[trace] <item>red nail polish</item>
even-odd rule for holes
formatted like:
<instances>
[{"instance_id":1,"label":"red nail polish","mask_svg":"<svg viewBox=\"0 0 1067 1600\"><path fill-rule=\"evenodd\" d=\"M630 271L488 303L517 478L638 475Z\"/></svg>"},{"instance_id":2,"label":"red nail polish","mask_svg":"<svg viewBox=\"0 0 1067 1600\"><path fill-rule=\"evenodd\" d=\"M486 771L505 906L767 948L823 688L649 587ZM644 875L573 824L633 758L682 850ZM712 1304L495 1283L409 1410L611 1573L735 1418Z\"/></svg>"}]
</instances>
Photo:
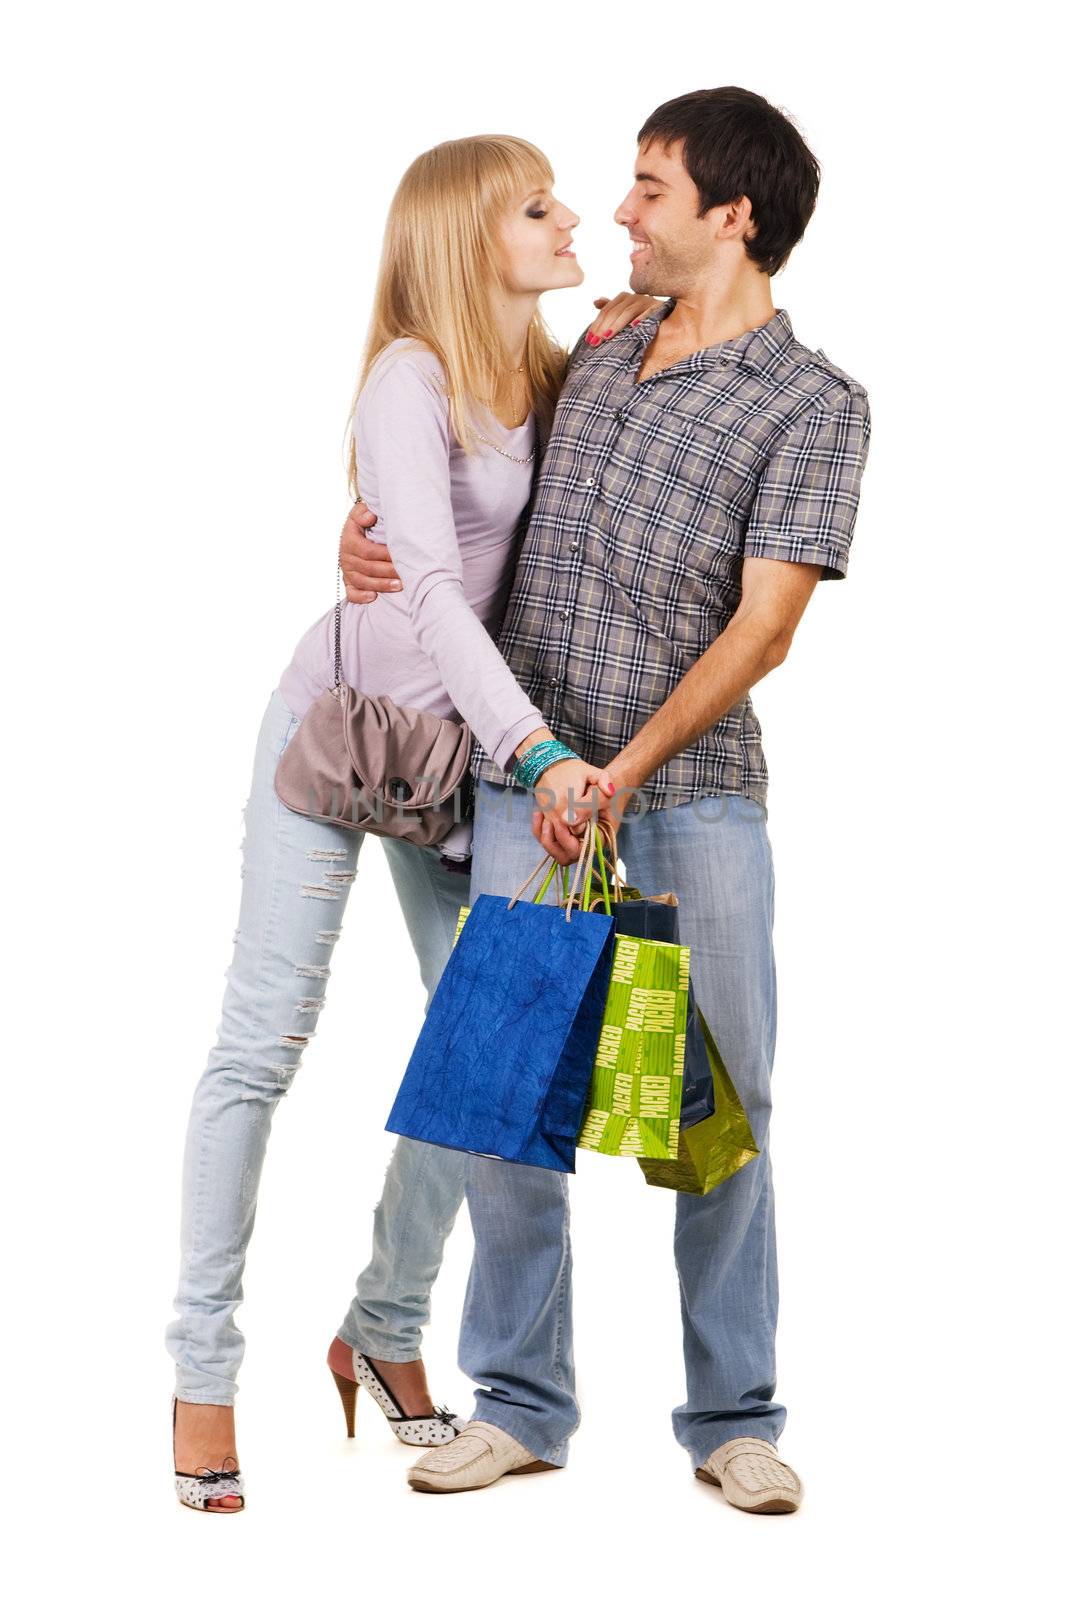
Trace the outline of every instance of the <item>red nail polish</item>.
<instances>
[{"instance_id":1,"label":"red nail polish","mask_svg":"<svg viewBox=\"0 0 1067 1600\"><path fill-rule=\"evenodd\" d=\"M638 324L641 318L636 318L631 322L630 326L635 328Z\"/></svg>"},{"instance_id":2,"label":"red nail polish","mask_svg":"<svg viewBox=\"0 0 1067 1600\"><path fill-rule=\"evenodd\" d=\"M601 342L600 336L593 334L587 336L589 344L595 346Z\"/></svg>"},{"instance_id":3,"label":"red nail polish","mask_svg":"<svg viewBox=\"0 0 1067 1600\"><path fill-rule=\"evenodd\" d=\"M615 330L608 330L605 335L605 340L610 340L614 335Z\"/></svg>"},{"instance_id":4,"label":"red nail polish","mask_svg":"<svg viewBox=\"0 0 1067 1600\"><path fill-rule=\"evenodd\" d=\"M615 793L615 787L614 783L609 782L608 791L610 796Z\"/></svg>"}]
</instances>

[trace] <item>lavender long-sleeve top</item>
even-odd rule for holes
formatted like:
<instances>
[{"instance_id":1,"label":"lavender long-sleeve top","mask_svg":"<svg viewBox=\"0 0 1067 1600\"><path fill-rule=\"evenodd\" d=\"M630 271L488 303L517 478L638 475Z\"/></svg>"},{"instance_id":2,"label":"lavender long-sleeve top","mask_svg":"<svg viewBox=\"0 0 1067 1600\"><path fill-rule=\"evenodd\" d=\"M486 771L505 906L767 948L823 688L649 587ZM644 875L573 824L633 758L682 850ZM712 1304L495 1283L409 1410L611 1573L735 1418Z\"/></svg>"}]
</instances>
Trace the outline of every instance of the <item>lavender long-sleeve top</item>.
<instances>
[{"instance_id":1,"label":"lavender long-sleeve top","mask_svg":"<svg viewBox=\"0 0 1067 1600\"><path fill-rule=\"evenodd\" d=\"M530 493L533 467L508 458L534 454L534 417L511 431L493 424L493 439L508 456L484 444L468 456L451 433L442 367L435 356L411 340L397 340L378 356L357 403L354 428L361 494L379 520L368 536L387 545L404 587L399 593L381 593L373 604L346 604L342 610L342 672L345 681L357 689L454 720L466 720L494 761L503 767L521 742L545 722L497 651L494 639L505 609L513 570L516 525ZM333 683L333 609L318 619L300 641L278 687L295 715L303 716L317 696Z\"/></svg>"}]
</instances>

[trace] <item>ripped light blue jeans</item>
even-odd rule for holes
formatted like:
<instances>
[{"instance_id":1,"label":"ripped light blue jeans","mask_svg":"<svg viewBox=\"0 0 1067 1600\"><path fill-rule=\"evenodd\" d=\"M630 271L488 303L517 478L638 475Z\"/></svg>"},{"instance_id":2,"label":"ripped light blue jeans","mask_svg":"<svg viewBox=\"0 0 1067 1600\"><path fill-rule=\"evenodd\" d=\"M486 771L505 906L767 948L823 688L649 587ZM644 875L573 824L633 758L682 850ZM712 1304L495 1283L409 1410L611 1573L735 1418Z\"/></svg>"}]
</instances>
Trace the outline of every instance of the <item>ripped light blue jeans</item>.
<instances>
[{"instance_id":1,"label":"ripped light blue jeans","mask_svg":"<svg viewBox=\"0 0 1067 1600\"><path fill-rule=\"evenodd\" d=\"M176 1398L194 1403L233 1404L245 1341L234 1322L272 1117L292 1081L324 1004L332 949L337 942L364 835L296 815L274 793L274 768L300 722L275 691L262 722L246 813L241 908L218 1037L194 1094L184 1158L180 1281L166 1344L176 1364ZM373 1252L339 1332L344 1341L376 1360L416 1360L443 1249L463 1196L467 1158L458 1152L399 1139L375 1216ZM387 858L429 1001L449 957L459 908L470 900L470 877L441 866L436 849L384 839Z\"/></svg>"}]
</instances>

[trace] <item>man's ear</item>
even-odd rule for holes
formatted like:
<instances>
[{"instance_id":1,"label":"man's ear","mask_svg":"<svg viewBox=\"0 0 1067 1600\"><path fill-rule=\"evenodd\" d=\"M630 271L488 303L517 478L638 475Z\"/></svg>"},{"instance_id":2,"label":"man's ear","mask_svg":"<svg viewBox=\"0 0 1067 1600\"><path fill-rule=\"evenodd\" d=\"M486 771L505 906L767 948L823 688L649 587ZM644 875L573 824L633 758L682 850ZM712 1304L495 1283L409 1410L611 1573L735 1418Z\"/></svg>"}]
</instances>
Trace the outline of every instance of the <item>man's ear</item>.
<instances>
[{"instance_id":1,"label":"man's ear","mask_svg":"<svg viewBox=\"0 0 1067 1600\"><path fill-rule=\"evenodd\" d=\"M758 230L752 215L752 206L749 197L742 195L722 208L723 214L719 232L720 237L726 239L740 239L746 241L755 237Z\"/></svg>"}]
</instances>

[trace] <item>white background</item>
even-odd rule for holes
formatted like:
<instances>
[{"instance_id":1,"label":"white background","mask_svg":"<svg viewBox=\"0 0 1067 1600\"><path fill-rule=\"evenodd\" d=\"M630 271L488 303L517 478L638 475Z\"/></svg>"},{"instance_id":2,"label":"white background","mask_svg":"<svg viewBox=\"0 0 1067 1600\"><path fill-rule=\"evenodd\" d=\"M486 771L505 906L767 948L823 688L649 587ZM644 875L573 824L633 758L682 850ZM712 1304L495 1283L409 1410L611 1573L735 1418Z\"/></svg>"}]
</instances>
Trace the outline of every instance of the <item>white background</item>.
<instances>
[{"instance_id":1,"label":"white background","mask_svg":"<svg viewBox=\"0 0 1067 1600\"><path fill-rule=\"evenodd\" d=\"M223 4L34 5L7 27L1 93L6 174L5 585L7 869L7 1283L2 1411L9 1509L27 1534L20 1593L99 1586L119 1595L542 1594L602 1589L834 1596L1051 1591L1047 1535L1064 1487L1055 1459L1058 1122L1058 706L1055 701L1060 493L1052 409L1063 379L1051 49L1036 6L707 6ZM755 692L771 769L780 1001L775 1153L782 1288L779 1389L791 1412L781 1449L809 1484L801 1516L746 1519L693 1480L668 1424L682 1389L669 1196L647 1190L630 1164L586 1157L573 1187L582 1425L568 1470L450 1499L410 1494L403 1451L364 1397L358 1440L349 1447L322 1359L362 1261L389 1142L380 1130L421 1016L422 994L377 841L366 847L318 1036L275 1123L246 1288L239 1436L250 1507L237 1519L194 1517L174 1507L169 1464L169 1370L161 1339L175 1279L179 1156L187 1103L214 1031L237 909L240 821L259 716L298 635L330 603L335 542L346 503L340 451L389 196L410 158L441 138L513 131L543 146L574 209L587 284L546 301L548 320L568 343L589 320L591 296L624 288L628 255L611 213L629 186L636 128L662 99L717 83L743 83L793 112L825 167L821 202L807 239L774 289L798 333L868 385L874 438L848 582L819 587L785 666ZM451 1242L425 1350L436 1395L459 1407L470 1401L453 1349L470 1245L464 1222Z\"/></svg>"}]
</instances>

